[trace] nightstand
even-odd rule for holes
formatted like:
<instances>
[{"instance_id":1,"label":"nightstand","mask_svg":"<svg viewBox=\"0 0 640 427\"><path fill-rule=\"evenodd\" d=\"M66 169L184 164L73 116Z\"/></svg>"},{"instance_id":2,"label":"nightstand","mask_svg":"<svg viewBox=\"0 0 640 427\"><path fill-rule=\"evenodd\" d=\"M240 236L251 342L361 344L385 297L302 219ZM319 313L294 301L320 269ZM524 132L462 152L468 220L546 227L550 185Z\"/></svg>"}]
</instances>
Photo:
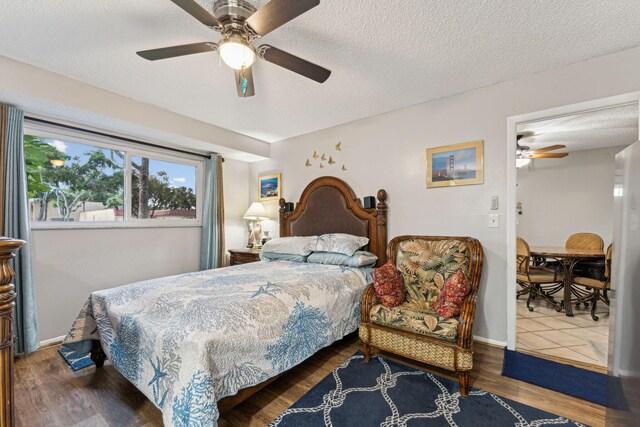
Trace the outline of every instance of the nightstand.
<instances>
[{"instance_id":1,"label":"nightstand","mask_svg":"<svg viewBox=\"0 0 640 427\"><path fill-rule=\"evenodd\" d=\"M231 249L227 251L230 253L230 266L236 265L255 262L260 260L259 255L260 250L244 248L242 249Z\"/></svg>"}]
</instances>

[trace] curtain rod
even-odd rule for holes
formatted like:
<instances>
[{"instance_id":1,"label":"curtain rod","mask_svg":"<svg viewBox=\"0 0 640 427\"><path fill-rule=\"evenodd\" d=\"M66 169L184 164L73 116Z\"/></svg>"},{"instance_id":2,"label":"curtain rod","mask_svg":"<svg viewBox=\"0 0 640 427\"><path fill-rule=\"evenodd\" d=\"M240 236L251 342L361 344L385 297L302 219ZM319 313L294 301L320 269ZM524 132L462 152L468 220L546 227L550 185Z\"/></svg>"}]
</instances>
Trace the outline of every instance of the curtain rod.
<instances>
[{"instance_id":1,"label":"curtain rod","mask_svg":"<svg viewBox=\"0 0 640 427\"><path fill-rule=\"evenodd\" d=\"M110 134L79 127L59 123L25 115L25 120L56 126L72 130L84 132L96 135L115 139L140 145L167 150L179 153L197 156L203 158L209 158L211 156L200 153L174 148L164 146L134 139ZM224 158L221 159L224 163Z\"/></svg>"}]
</instances>

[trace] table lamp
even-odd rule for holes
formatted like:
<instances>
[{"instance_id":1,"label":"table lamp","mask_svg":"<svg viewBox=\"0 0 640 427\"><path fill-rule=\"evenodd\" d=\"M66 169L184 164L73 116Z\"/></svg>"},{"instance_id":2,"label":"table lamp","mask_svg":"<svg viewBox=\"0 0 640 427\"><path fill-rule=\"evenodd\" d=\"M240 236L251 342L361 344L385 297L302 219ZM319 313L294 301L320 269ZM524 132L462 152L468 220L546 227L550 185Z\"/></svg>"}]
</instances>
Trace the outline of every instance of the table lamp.
<instances>
[{"instance_id":1,"label":"table lamp","mask_svg":"<svg viewBox=\"0 0 640 427\"><path fill-rule=\"evenodd\" d=\"M262 203L258 202L253 202L243 217L247 222L249 234L248 243L247 248L257 248L261 247L262 231L262 227L259 221L269 219Z\"/></svg>"}]
</instances>

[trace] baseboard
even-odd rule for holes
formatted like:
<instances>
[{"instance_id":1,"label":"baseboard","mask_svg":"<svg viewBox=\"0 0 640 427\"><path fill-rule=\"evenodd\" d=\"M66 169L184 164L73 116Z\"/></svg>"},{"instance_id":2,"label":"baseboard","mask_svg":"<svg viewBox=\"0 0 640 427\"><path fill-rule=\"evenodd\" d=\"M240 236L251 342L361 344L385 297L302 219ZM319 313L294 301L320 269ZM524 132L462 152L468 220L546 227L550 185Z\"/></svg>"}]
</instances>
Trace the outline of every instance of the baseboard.
<instances>
[{"instance_id":1,"label":"baseboard","mask_svg":"<svg viewBox=\"0 0 640 427\"><path fill-rule=\"evenodd\" d=\"M478 336L474 336L474 341L503 349L507 347L507 345L506 341L501 341L482 337Z\"/></svg>"},{"instance_id":2,"label":"baseboard","mask_svg":"<svg viewBox=\"0 0 640 427\"><path fill-rule=\"evenodd\" d=\"M62 342L65 337L65 335L53 338L41 341L40 344L40 349L48 347L62 343Z\"/></svg>"}]
</instances>

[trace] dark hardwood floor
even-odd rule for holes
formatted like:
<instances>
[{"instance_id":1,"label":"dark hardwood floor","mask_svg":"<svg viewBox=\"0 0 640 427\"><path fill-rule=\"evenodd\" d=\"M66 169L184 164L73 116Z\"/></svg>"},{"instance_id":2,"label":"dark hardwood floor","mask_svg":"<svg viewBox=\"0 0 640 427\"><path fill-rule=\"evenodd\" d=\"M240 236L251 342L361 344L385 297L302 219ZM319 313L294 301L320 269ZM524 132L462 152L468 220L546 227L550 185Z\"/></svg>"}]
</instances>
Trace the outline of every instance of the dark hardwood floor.
<instances>
[{"instance_id":1,"label":"dark hardwood floor","mask_svg":"<svg viewBox=\"0 0 640 427\"><path fill-rule=\"evenodd\" d=\"M72 372L57 352L58 345L37 352L16 362L16 412L18 426L89 426L93 427L116 426L162 426L161 412L107 362L103 369L97 370L92 367ZM222 415L219 423L221 427L265 426L290 406L323 378L359 349L359 339L353 334L324 349L239 405ZM604 426L604 407L509 378L501 376L503 353L499 348L476 343L475 368L472 372L471 385L513 400L545 410L596 427ZM454 379L447 371L431 368L383 352L384 357ZM479 419L477 426L483 425Z\"/></svg>"}]
</instances>

